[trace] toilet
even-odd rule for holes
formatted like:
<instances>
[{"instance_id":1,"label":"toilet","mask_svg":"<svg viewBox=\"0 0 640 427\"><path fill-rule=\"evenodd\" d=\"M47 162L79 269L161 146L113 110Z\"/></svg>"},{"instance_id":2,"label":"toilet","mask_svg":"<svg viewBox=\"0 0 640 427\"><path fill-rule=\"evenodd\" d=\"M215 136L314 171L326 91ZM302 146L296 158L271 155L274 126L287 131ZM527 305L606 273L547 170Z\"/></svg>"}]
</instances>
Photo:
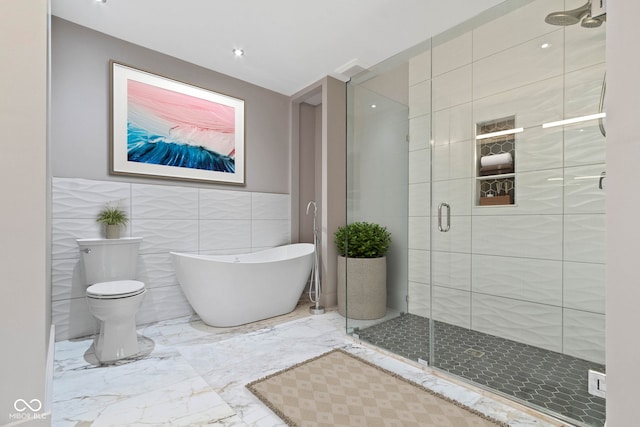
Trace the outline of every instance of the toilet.
<instances>
[{"instance_id":1,"label":"toilet","mask_svg":"<svg viewBox=\"0 0 640 427\"><path fill-rule=\"evenodd\" d=\"M140 352L136 330L135 317L146 292L144 284L136 279L138 251L142 238L131 237L116 239L77 239L84 269L85 283L89 285L86 291L86 297L90 311L99 320L100 329L94 340L95 355L100 362L106 363L133 356Z\"/></svg>"}]
</instances>

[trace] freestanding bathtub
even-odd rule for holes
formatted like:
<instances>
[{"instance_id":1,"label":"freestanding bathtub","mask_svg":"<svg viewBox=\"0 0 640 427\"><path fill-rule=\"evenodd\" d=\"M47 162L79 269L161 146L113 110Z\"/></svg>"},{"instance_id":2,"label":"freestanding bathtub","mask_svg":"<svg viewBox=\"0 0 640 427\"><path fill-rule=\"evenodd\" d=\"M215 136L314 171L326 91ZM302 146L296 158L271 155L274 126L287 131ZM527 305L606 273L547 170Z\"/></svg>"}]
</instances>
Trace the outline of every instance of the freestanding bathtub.
<instances>
[{"instance_id":1,"label":"freestanding bathtub","mask_svg":"<svg viewBox=\"0 0 640 427\"><path fill-rule=\"evenodd\" d=\"M205 323L211 326L222 327L236 326L287 313L294 310L309 278L314 258L314 245L307 243L297 243L273 248L253 253L233 255L200 255L172 252L173 263L182 289L194 310Z\"/></svg>"}]
</instances>

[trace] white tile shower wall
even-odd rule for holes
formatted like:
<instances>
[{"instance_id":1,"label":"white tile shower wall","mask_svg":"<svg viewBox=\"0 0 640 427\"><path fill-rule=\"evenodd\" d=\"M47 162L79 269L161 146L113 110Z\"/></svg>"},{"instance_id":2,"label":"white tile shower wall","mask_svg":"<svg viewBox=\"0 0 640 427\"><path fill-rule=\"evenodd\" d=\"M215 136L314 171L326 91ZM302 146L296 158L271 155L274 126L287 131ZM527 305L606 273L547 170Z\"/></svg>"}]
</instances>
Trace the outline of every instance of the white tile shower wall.
<instances>
[{"instance_id":1,"label":"white tile shower wall","mask_svg":"<svg viewBox=\"0 0 640 427\"><path fill-rule=\"evenodd\" d=\"M602 87L605 71L605 64L601 63L590 67L577 70L566 75L565 92L565 118L578 117L592 114L599 113L600 101Z\"/></svg>"},{"instance_id":2,"label":"white tile shower wall","mask_svg":"<svg viewBox=\"0 0 640 427\"><path fill-rule=\"evenodd\" d=\"M454 106L470 102L472 99L472 65L466 65L452 71L433 78L433 98L432 102L434 111L437 111Z\"/></svg>"},{"instance_id":3,"label":"white tile shower wall","mask_svg":"<svg viewBox=\"0 0 640 427\"><path fill-rule=\"evenodd\" d=\"M473 253L477 254L492 255L508 257L519 257L558 260L562 260L562 215L506 215L502 216L473 216L472 237Z\"/></svg>"},{"instance_id":4,"label":"white tile shower wall","mask_svg":"<svg viewBox=\"0 0 640 427\"><path fill-rule=\"evenodd\" d=\"M429 306L429 269L430 263L429 238L430 172L431 154L430 150L431 116L431 55L429 51L415 57L410 61L409 70L410 85L409 90L409 118L408 211L408 226L409 230L408 251L408 267L409 295L415 295L413 299L409 298L409 308L410 312L423 315L428 314Z\"/></svg>"},{"instance_id":5,"label":"white tile shower wall","mask_svg":"<svg viewBox=\"0 0 640 427\"><path fill-rule=\"evenodd\" d=\"M565 166L573 166L605 163L606 157L606 151L604 148L606 143L605 139L601 133L596 121L566 126L564 127L564 160Z\"/></svg>"},{"instance_id":6,"label":"white tile shower wall","mask_svg":"<svg viewBox=\"0 0 640 427\"><path fill-rule=\"evenodd\" d=\"M473 95L476 100L502 92L521 87L525 85L559 76L563 74L563 31L561 29L539 38L533 39L522 44L479 60L473 63ZM540 48L545 42L550 46L545 49Z\"/></svg>"},{"instance_id":7,"label":"white tile shower wall","mask_svg":"<svg viewBox=\"0 0 640 427\"><path fill-rule=\"evenodd\" d=\"M450 229L446 232L440 231L437 222L434 218L432 230L432 249L437 251L467 253L471 253L471 232L472 216L451 216L450 221ZM446 215L443 214L442 223L443 229L446 229Z\"/></svg>"},{"instance_id":8,"label":"white tile shower wall","mask_svg":"<svg viewBox=\"0 0 640 427\"><path fill-rule=\"evenodd\" d=\"M410 87L409 94L409 117L412 118L422 116L431 113L431 81L423 81Z\"/></svg>"},{"instance_id":9,"label":"white tile shower wall","mask_svg":"<svg viewBox=\"0 0 640 427\"><path fill-rule=\"evenodd\" d=\"M471 291L471 254L465 253L432 251L432 284L435 286L444 287L467 291Z\"/></svg>"},{"instance_id":10,"label":"white tile shower wall","mask_svg":"<svg viewBox=\"0 0 640 427\"><path fill-rule=\"evenodd\" d=\"M472 63L472 33L468 32L444 42L434 47L433 52L433 75L437 76L468 64Z\"/></svg>"},{"instance_id":11,"label":"white tile shower wall","mask_svg":"<svg viewBox=\"0 0 640 427\"><path fill-rule=\"evenodd\" d=\"M408 309L409 313L428 318L430 317L430 311L431 307L430 300L430 285L422 283L409 281L408 286L409 299L408 302Z\"/></svg>"},{"instance_id":12,"label":"white tile shower wall","mask_svg":"<svg viewBox=\"0 0 640 427\"><path fill-rule=\"evenodd\" d=\"M430 251L426 250L409 249L408 254L408 281L425 284L429 284L430 270Z\"/></svg>"},{"instance_id":13,"label":"white tile shower wall","mask_svg":"<svg viewBox=\"0 0 640 427\"><path fill-rule=\"evenodd\" d=\"M468 140L473 140L475 136L474 132L475 130L472 122L473 118L473 106L471 102L462 104L449 108L437 111L433 113L433 137L435 145L439 145Z\"/></svg>"},{"instance_id":14,"label":"white tile shower wall","mask_svg":"<svg viewBox=\"0 0 640 427\"><path fill-rule=\"evenodd\" d=\"M455 216L467 216L471 214L473 181L470 177L465 179L456 179L433 182L432 188L434 204L432 207L432 215L437 217L438 203L446 201L450 206L450 215Z\"/></svg>"},{"instance_id":15,"label":"white tile shower wall","mask_svg":"<svg viewBox=\"0 0 640 427\"><path fill-rule=\"evenodd\" d=\"M510 214L514 215L521 214L562 214L563 180L563 170L559 168L524 172L517 172L516 177L517 186L516 201L517 204Z\"/></svg>"},{"instance_id":16,"label":"white tile shower wall","mask_svg":"<svg viewBox=\"0 0 640 427\"><path fill-rule=\"evenodd\" d=\"M471 310L471 292L436 286L434 284L433 289L432 311L433 319L465 328L471 328L471 320L470 316Z\"/></svg>"},{"instance_id":17,"label":"white tile shower wall","mask_svg":"<svg viewBox=\"0 0 640 427\"><path fill-rule=\"evenodd\" d=\"M429 149L422 149L420 150L413 151L409 157L409 170L408 183L410 184L430 182L429 172L430 156L431 154Z\"/></svg>"},{"instance_id":18,"label":"white tile shower wall","mask_svg":"<svg viewBox=\"0 0 640 427\"><path fill-rule=\"evenodd\" d=\"M408 232L408 245L409 249L429 250L430 246L429 223L426 217L410 217L408 219L409 234Z\"/></svg>"},{"instance_id":19,"label":"white tile shower wall","mask_svg":"<svg viewBox=\"0 0 640 427\"><path fill-rule=\"evenodd\" d=\"M171 262L170 251L210 253L236 253L247 252L290 242L290 195L203 189L190 187L154 185L53 177L52 183L52 310L53 322L56 326L56 341L94 334L98 325L86 306L82 267L75 238L101 237L102 231L95 219L98 212L106 203L116 203L130 215L130 222L125 231L125 236L143 236L138 266L138 278L144 282L148 290L136 320L140 324L183 316L193 312L178 284Z\"/></svg>"},{"instance_id":20,"label":"white tile shower wall","mask_svg":"<svg viewBox=\"0 0 640 427\"><path fill-rule=\"evenodd\" d=\"M583 214L594 213L605 214L605 199L604 178L602 181L602 188L600 188L601 178L601 174L606 168L606 164L596 164L594 165L564 168L564 183L565 183L564 196L565 214Z\"/></svg>"},{"instance_id":21,"label":"white tile shower wall","mask_svg":"<svg viewBox=\"0 0 640 427\"><path fill-rule=\"evenodd\" d=\"M431 115L425 115L410 119L409 124L409 132L410 136L409 143L409 151L424 150L429 148L430 144L430 137Z\"/></svg>"},{"instance_id":22,"label":"white tile shower wall","mask_svg":"<svg viewBox=\"0 0 640 427\"><path fill-rule=\"evenodd\" d=\"M580 215L566 214L564 222L564 260L571 261L605 264L605 214L588 214Z\"/></svg>"},{"instance_id":23,"label":"white tile shower wall","mask_svg":"<svg viewBox=\"0 0 640 427\"><path fill-rule=\"evenodd\" d=\"M493 20L473 30L473 59L477 60L508 49L554 31L558 28L547 24L543 21L549 11L558 10L558 0L537 0Z\"/></svg>"},{"instance_id":24,"label":"white tile shower wall","mask_svg":"<svg viewBox=\"0 0 640 427\"><path fill-rule=\"evenodd\" d=\"M409 184L409 217L428 217L429 213L430 189L429 183L418 183L414 184Z\"/></svg>"},{"instance_id":25,"label":"white tile shower wall","mask_svg":"<svg viewBox=\"0 0 640 427\"><path fill-rule=\"evenodd\" d=\"M431 51L427 50L422 53L417 55L410 60L409 65L409 86L412 86L418 83L423 82L431 78Z\"/></svg>"},{"instance_id":26,"label":"white tile shower wall","mask_svg":"<svg viewBox=\"0 0 640 427\"><path fill-rule=\"evenodd\" d=\"M474 292L472 299L473 310L472 315L472 321L473 329L483 332L558 352L562 352L562 308L525 301L480 294Z\"/></svg>"},{"instance_id":27,"label":"white tile shower wall","mask_svg":"<svg viewBox=\"0 0 640 427\"><path fill-rule=\"evenodd\" d=\"M580 26L569 26L565 28L565 66L566 72L570 72L597 64L604 64L606 59L606 26L604 25L598 28L591 28L586 31Z\"/></svg>"},{"instance_id":28,"label":"white tile shower wall","mask_svg":"<svg viewBox=\"0 0 640 427\"><path fill-rule=\"evenodd\" d=\"M515 203L514 205L502 206L493 206L489 208L478 206L473 206L473 214L477 216L498 216L505 215L509 216L539 214L549 214L561 215L563 207L563 168L551 169L524 172L516 174L517 189Z\"/></svg>"},{"instance_id":29,"label":"white tile shower wall","mask_svg":"<svg viewBox=\"0 0 640 427\"><path fill-rule=\"evenodd\" d=\"M570 262L565 261L563 265L563 296L564 306L568 308L602 314L605 315L605 289L602 285L605 280L605 264L599 264Z\"/></svg>"},{"instance_id":30,"label":"white tile shower wall","mask_svg":"<svg viewBox=\"0 0 640 427\"><path fill-rule=\"evenodd\" d=\"M474 176L474 145L472 140L439 144L434 144L433 155L433 180L436 181L467 178Z\"/></svg>"},{"instance_id":31,"label":"white tile shower wall","mask_svg":"<svg viewBox=\"0 0 640 427\"><path fill-rule=\"evenodd\" d=\"M471 294L469 327L595 361L603 361L604 285L604 212L605 191L598 188L600 175L605 169L605 141L595 121L543 130L540 124L596 112L605 68L605 28L559 27L547 25L543 17L557 9L557 0L537 0L473 30L440 43L436 40L431 50L412 60L410 67L410 93L415 90L410 103L410 178L409 199L410 233L423 231L420 220L432 225L430 240L416 236L410 239L409 312L428 316L430 280L434 281L433 317L447 316L445 307L466 307ZM516 126L526 130L516 137L516 205L509 206L475 207L474 177L475 124L510 116L516 117ZM452 231L442 234L436 227L436 208L441 201L452 204ZM427 91L432 77L433 113L429 110L423 97ZM425 148L431 115L431 154L415 151ZM463 292L469 270L470 294ZM465 324L463 317L450 320L457 324ZM428 264L429 249L434 251ZM551 45L542 50L543 42Z\"/></svg>"},{"instance_id":32,"label":"white tile shower wall","mask_svg":"<svg viewBox=\"0 0 640 427\"><path fill-rule=\"evenodd\" d=\"M527 131L516 136L517 151L515 161L516 169L519 173L524 172L548 169L557 169L563 167L563 130L561 127L545 128L540 127L527 128Z\"/></svg>"},{"instance_id":33,"label":"white tile shower wall","mask_svg":"<svg viewBox=\"0 0 640 427\"><path fill-rule=\"evenodd\" d=\"M472 259L473 285L474 292L501 297L516 299L542 304L562 306L563 298L563 265L561 261L526 258L521 258L473 254Z\"/></svg>"},{"instance_id":34,"label":"white tile shower wall","mask_svg":"<svg viewBox=\"0 0 640 427\"><path fill-rule=\"evenodd\" d=\"M605 316L600 314L568 309L563 309L563 349L566 354L594 361L603 364L605 363L605 355L604 348L600 345L605 339Z\"/></svg>"},{"instance_id":35,"label":"white tile shower wall","mask_svg":"<svg viewBox=\"0 0 640 427\"><path fill-rule=\"evenodd\" d=\"M516 116L516 127L529 128L537 128L543 123L563 120L563 76L529 84L508 91L504 91L473 101L473 117L474 123L480 123L511 116Z\"/></svg>"}]
</instances>

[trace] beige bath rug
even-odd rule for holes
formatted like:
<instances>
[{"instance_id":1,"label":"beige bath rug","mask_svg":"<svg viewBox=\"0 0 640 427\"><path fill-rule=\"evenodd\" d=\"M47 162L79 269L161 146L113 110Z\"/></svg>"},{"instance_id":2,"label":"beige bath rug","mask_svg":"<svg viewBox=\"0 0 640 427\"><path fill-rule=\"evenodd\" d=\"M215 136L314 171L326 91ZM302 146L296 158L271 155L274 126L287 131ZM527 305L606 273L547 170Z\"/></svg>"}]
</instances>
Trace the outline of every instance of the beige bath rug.
<instances>
[{"instance_id":1,"label":"beige bath rug","mask_svg":"<svg viewBox=\"0 0 640 427\"><path fill-rule=\"evenodd\" d=\"M311 427L357 426L370 427L380 426L463 427L507 426L507 424L497 421L384 369L341 350L334 350L247 385L248 389L253 393L290 426Z\"/></svg>"}]
</instances>

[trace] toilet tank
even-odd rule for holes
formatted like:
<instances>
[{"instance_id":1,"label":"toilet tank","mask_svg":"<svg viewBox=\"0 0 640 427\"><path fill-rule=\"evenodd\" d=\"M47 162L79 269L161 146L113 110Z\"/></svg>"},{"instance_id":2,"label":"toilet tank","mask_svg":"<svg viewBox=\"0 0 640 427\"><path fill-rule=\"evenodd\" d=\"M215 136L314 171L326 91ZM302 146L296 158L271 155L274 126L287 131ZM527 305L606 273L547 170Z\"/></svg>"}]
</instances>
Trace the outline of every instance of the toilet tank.
<instances>
[{"instance_id":1,"label":"toilet tank","mask_svg":"<svg viewBox=\"0 0 640 427\"><path fill-rule=\"evenodd\" d=\"M77 239L85 274L85 284L91 284L108 281L123 280L132 280L136 279L137 273L137 263L139 248L142 238L136 237L128 237L130 238L110 239Z\"/></svg>"}]
</instances>

